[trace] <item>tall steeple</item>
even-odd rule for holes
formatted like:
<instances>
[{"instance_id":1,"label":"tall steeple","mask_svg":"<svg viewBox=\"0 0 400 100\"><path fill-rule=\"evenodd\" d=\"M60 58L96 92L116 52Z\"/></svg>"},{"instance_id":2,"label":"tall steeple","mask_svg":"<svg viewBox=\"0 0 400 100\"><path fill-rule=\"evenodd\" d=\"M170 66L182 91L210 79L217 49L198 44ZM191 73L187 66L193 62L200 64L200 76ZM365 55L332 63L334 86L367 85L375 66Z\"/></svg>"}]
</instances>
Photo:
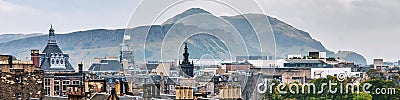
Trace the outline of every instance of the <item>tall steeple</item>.
<instances>
[{"instance_id":1,"label":"tall steeple","mask_svg":"<svg viewBox=\"0 0 400 100\"><path fill-rule=\"evenodd\" d=\"M184 60L183 60L182 64L190 64L189 59L189 53L188 52L187 43L185 43L184 51L183 56L184 56Z\"/></svg>"},{"instance_id":2,"label":"tall steeple","mask_svg":"<svg viewBox=\"0 0 400 100\"><path fill-rule=\"evenodd\" d=\"M52 27L52 24L51 27L49 30L49 37L48 44L55 44L56 42L55 35L55 31Z\"/></svg>"},{"instance_id":3,"label":"tall steeple","mask_svg":"<svg viewBox=\"0 0 400 100\"><path fill-rule=\"evenodd\" d=\"M182 71L180 73L181 76L188 77L194 77L193 71L194 69L193 61L191 64L189 60L189 55L187 45L187 43L185 43L184 52L183 54L184 58L181 64L180 65Z\"/></svg>"}]
</instances>

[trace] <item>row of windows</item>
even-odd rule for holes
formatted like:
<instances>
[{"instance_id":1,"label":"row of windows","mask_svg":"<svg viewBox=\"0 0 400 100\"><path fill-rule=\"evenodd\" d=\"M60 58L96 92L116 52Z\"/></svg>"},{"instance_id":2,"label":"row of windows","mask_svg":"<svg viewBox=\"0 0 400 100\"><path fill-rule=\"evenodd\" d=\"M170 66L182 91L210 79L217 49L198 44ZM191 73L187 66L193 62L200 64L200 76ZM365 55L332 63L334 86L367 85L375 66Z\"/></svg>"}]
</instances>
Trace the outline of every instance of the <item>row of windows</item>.
<instances>
[{"instance_id":1,"label":"row of windows","mask_svg":"<svg viewBox=\"0 0 400 100\"><path fill-rule=\"evenodd\" d=\"M45 80L44 78L45 83L45 86L49 86L50 84L50 79L46 78ZM70 83L70 81L62 81L62 84L65 85L69 85ZM79 81L72 81L72 84L75 85L79 84ZM58 85L61 83L58 81L54 81L54 85Z\"/></svg>"},{"instance_id":2,"label":"row of windows","mask_svg":"<svg viewBox=\"0 0 400 100\"><path fill-rule=\"evenodd\" d=\"M81 82L77 81L72 81L72 82L67 80L65 81L54 81L53 87L54 91L52 91L50 89L51 85L50 82L51 80L47 78L44 79L45 83L44 81L45 89L45 93L46 95L50 95L51 92L53 92L55 96L56 95L63 95L65 94L67 90L67 86L71 84L72 83L73 85L77 85Z\"/></svg>"},{"instance_id":3,"label":"row of windows","mask_svg":"<svg viewBox=\"0 0 400 100\"><path fill-rule=\"evenodd\" d=\"M303 79L303 77L292 77L292 79L296 80L297 79Z\"/></svg>"},{"instance_id":4,"label":"row of windows","mask_svg":"<svg viewBox=\"0 0 400 100\"><path fill-rule=\"evenodd\" d=\"M64 60L62 58L61 60L57 59L56 60L52 59L51 63L54 64L64 64Z\"/></svg>"}]
</instances>

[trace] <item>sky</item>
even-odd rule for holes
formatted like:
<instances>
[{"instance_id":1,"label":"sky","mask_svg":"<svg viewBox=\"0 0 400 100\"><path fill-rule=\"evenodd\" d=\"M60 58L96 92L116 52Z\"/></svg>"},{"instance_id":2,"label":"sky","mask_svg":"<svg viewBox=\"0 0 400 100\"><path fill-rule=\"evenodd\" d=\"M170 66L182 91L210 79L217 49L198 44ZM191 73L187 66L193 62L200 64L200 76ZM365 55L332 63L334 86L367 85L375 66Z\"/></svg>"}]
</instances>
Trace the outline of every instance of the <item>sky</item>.
<instances>
[{"instance_id":1,"label":"sky","mask_svg":"<svg viewBox=\"0 0 400 100\"><path fill-rule=\"evenodd\" d=\"M397 45L397 41L400 36L400 0L292 0L288 1L278 0L257 0L254 2L248 2L252 0L226 0L231 6L240 9L241 13L264 13L270 16L275 17L299 29L309 32L312 37L321 42L328 49L334 51L354 51L366 57L368 63L372 63L372 58L383 58L387 61L397 61L400 57L400 46ZM94 29L116 29L139 26L148 24L150 16L156 16L162 10L175 1L171 0L147 0L143 1L137 0L0 0L0 34L13 33L21 33L25 34L30 33L46 33L51 23L58 34ZM200 7L218 16L222 16L237 15L234 11L220 4L211 2L206 0L201 1L191 0L195 2L183 3L179 6L173 7L160 17L155 23L159 24L169 18L191 7Z\"/></svg>"}]
</instances>

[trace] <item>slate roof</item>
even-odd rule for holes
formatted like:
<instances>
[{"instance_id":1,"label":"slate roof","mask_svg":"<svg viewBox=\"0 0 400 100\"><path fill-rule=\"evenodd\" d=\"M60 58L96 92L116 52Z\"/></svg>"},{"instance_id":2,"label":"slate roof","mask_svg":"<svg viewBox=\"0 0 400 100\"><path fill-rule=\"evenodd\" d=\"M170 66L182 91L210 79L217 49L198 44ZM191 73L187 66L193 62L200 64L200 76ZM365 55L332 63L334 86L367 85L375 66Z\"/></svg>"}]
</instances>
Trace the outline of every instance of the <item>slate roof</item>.
<instances>
[{"instance_id":1,"label":"slate roof","mask_svg":"<svg viewBox=\"0 0 400 100\"><path fill-rule=\"evenodd\" d=\"M69 59L68 61L69 56L68 54L64 54L57 44L56 40L55 39L55 35L54 30L51 25L51 27L49 31L49 38L48 42L46 46L40 55L40 68L45 71L62 71L71 72L75 71L71 64L70 65ZM51 62L50 62L52 54L59 54L58 58L59 57L61 57L61 55L62 55L64 62L65 65L64 68L51 68ZM58 64L58 61L57 62Z\"/></svg>"},{"instance_id":2,"label":"slate roof","mask_svg":"<svg viewBox=\"0 0 400 100\"><path fill-rule=\"evenodd\" d=\"M50 56L49 54L54 53L62 53L61 49L59 47L56 43L48 43L46 47L45 48L42 53L46 54L47 57L51 57Z\"/></svg>"},{"instance_id":3,"label":"slate roof","mask_svg":"<svg viewBox=\"0 0 400 100\"><path fill-rule=\"evenodd\" d=\"M147 63L146 65L146 69L147 69L149 73L154 69L156 69L159 64L157 63Z\"/></svg>"},{"instance_id":4,"label":"slate roof","mask_svg":"<svg viewBox=\"0 0 400 100\"><path fill-rule=\"evenodd\" d=\"M125 69L123 67L118 60L103 59L105 60L101 60L100 63L93 63L88 70L91 71L121 71Z\"/></svg>"},{"instance_id":5,"label":"slate roof","mask_svg":"<svg viewBox=\"0 0 400 100\"><path fill-rule=\"evenodd\" d=\"M45 71L72 71L70 72L75 71L74 69L68 60L65 60L65 69L63 68L51 68L50 63L50 58L44 58L47 60L43 60L41 64L41 69Z\"/></svg>"},{"instance_id":6,"label":"slate roof","mask_svg":"<svg viewBox=\"0 0 400 100\"><path fill-rule=\"evenodd\" d=\"M166 79L166 83L164 84L171 85L179 85L175 82L178 82L178 78L172 78L170 77Z\"/></svg>"},{"instance_id":7,"label":"slate roof","mask_svg":"<svg viewBox=\"0 0 400 100\"><path fill-rule=\"evenodd\" d=\"M47 71L75 71L71 64L70 65L69 59L68 61L69 56L68 54L64 54L62 53L61 49L59 47L56 43L48 43L44 50L43 51L41 55L41 57L44 57L42 61L40 66L42 70ZM50 58L52 53L55 54L53 53L63 54L63 57L64 55L65 61L65 69L63 68L51 68L50 62Z\"/></svg>"},{"instance_id":8,"label":"slate roof","mask_svg":"<svg viewBox=\"0 0 400 100\"><path fill-rule=\"evenodd\" d=\"M162 78L160 75L150 75L151 80L152 78L153 83L157 83L161 82Z\"/></svg>"}]
</instances>

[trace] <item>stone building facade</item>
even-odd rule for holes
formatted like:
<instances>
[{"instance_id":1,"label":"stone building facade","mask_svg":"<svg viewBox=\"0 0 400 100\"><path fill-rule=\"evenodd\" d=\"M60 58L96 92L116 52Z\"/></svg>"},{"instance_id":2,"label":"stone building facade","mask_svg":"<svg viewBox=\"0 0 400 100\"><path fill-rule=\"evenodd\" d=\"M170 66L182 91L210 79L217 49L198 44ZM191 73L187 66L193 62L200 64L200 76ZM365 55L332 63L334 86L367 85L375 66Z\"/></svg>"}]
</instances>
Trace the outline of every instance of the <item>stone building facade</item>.
<instances>
[{"instance_id":1,"label":"stone building facade","mask_svg":"<svg viewBox=\"0 0 400 100\"><path fill-rule=\"evenodd\" d=\"M0 89L3 91L0 91L0 99L11 100L15 100L20 99L24 100L29 99L38 99L43 97L43 71L38 68L30 61L21 61L17 60L11 56L9 55L0 55L0 70L1 68L0 77Z\"/></svg>"},{"instance_id":2,"label":"stone building facade","mask_svg":"<svg viewBox=\"0 0 400 100\"><path fill-rule=\"evenodd\" d=\"M69 55L65 53L62 52L57 43L55 36L55 31L52 26L49 31L49 37L48 42L46 46L43 51L39 55L40 60L35 60L40 62L33 62L35 63L39 63L40 65L40 69L44 71L44 76L43 74L44 82L44 92L46 96L62 96L66 97L67 95L67 86L72 85L78 85L81 83L82 77L78 72L75 72L75 70L69 61Z\"/></svg>"}]
</instances>

